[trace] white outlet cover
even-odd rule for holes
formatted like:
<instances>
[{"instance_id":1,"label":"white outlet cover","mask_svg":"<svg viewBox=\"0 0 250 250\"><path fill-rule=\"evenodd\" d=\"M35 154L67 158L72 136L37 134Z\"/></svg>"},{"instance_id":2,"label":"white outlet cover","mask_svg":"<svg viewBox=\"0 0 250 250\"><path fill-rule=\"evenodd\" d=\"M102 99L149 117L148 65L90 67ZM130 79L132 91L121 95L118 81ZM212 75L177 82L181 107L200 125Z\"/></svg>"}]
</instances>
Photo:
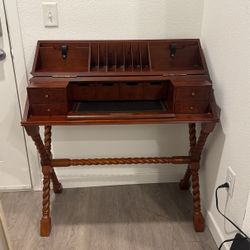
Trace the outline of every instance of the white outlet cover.
<instances>
[{"instance_id":1,"label":"white outlet cover","mask_svg":"<svg viewBox=\"0 0 250 250\"><path fill-rule=\"evenodd\" d=\"M235 183L236 175L235 173L229 165L227 172L227 178L226 180L229 184L229 189L228 191L230 196L232 197L233 195Z\"/></svg>"},{"instance_id":2,"label":"white outlet cover","mask_svg":"<svg viewBox=\"0 0 250 250\"><path fill-rule=\"evenodd\" d=\"M55 2L43 2L42 5L43 12L43 16L44 26L47 27L58 27L58 18L57 3Z\"/></svg>"}]
</instances>

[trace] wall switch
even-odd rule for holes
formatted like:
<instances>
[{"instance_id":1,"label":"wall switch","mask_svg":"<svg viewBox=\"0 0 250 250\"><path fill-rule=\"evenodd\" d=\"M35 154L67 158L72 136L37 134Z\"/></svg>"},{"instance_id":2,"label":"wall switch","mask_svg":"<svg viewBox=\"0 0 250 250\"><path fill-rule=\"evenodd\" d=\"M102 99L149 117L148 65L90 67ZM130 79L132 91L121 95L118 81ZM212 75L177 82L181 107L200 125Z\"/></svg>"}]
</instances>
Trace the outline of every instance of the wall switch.
<instances>
[{"instance_id":1,"label":"wall switch","mask_svg":"<svg viewBox=\"0 0 250 250\"><path fill-rule=\"evenodd\" d=\"M58 18L57 3L55 2L43 2L42 4L43 12L44 26L47 27L57 27L58 25Z\"/></svg>"},{"instance_id":2,"label":"wall switch","mask_svg":"<svg viewBox=\"0 0 250 250\"><path fill-rule=\"evenodd\" d=\"M230 196L232 197L233 195L234 188L236 175L230 166L229 165L227 172L227 177L226 181L229 185L229 189L228 190Z\"/></svg>"}]
</instances>

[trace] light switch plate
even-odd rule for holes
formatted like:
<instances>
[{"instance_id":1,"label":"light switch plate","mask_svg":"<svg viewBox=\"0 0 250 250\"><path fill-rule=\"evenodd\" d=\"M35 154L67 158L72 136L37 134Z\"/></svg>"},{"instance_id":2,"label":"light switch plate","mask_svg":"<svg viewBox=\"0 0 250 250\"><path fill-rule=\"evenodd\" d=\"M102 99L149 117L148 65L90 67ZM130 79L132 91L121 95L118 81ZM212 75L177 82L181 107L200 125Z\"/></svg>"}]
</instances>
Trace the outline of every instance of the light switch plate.
<instances>
[{"instance_id":1,"label":"light switch plate","mask_svg":"<svg viewBox=\"0 0 250 250\"><path fill-rule=\"evenodd\" d=\"M57 27L58 25L58 18L57 3L55 2L43 2L42 5L43 12L44 26L47 27Z\"/></svg>"}]
</instances>

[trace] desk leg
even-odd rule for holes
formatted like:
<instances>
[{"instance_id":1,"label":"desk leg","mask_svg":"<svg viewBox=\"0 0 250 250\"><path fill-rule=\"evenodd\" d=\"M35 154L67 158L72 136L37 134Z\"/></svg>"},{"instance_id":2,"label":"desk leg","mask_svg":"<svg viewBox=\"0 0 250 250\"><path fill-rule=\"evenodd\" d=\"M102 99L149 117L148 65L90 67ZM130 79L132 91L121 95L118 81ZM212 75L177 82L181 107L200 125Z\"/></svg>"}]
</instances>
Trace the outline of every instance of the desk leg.
<instances>
[{"instance_id":1,"label":"desk leg","mask_svg":"<svg viewBox=\"0 0 250 250\"><path fill-rule=\"evenodd\" d=\"M196 144L191 151L191 169L192 179L193 201L193 219L194 227L197 232L203 232L205 227L204 219L201 212L200 196L199 175L198 170L199 172L201 154L203 150L206 140L208 136L213 130L215 126L215 124L211 123L203 123L201 127L201 131L198 140Z\"/></svg>"},{"instance_id":2,"label":"desk leg","mask_svg":"<svg viewBox=\"0 0 250 250\"><path fill-rule=\"evenodd\" d=\"M43 179L43 201L42 206L43 204L42 213L42 217L40 223L40 235L45 237L50 235L51 227L50 206L50 188L51 170L51 166L42 166L42 170L44 178Z\"/></svg>"},{"instance_id":3,"label":"desk leg","mask_svg":"<svg viewBox=\"0 0 250 250\"><path fill-rule=\"evenodd\" d=\"M189 123L189 133L190 149L189 154L191 155L194 148L196 144L196 127L195 123ZM188 190L190 187L190 178L192 174L191 169L190 163L182 180L180 181L179 186L181 190Z\"/></svg>"},{"instance_id":4,"label":"desk leg","mask_svg":"<svg viewBox=\"0 0 250 250\"><path fill-rule=\"evenodd\" d=\"M51 138L52 134L51 130L52 130L51 126L45 126L44 131L44 139L45 149L50 156L52 160L51 145ZM59 182L56 174L53 167L51 167L51 178L53 186L54 193L61 193L63 189L61 183Z\"/></svg>"},{"instance_id":5,"label":"desk leg","mask_svg":"<svg viewBox=\"0 0 250 250\"><path fill-rule=\"evenodd\" d=\"M39 126L25 126L26 131L29 136L31 136L32 140L33 140L40 155L41 162L43 175L44 176L43 181L43 194L42 213L42 217L40 223L40 235L43 236L49 236L51 229L50 207L50 189L51 167L51 159L41 138L39 131Z\"/></svg>"},{"instance_id":6,"label":"desk leg","mask_svg":"<svg viewBox=\"0 0 250 250\"><path fill-rule=\"evenodd\" d=\"M193 219L194 227L196 232L203 232L205 227L204 220L203 216L201 212L200 196L199 179L199 173L198 175L199 167L199 163L192 163L191 166L192 178L192 182L193 200Z\"/></svg>"}]
</instances>

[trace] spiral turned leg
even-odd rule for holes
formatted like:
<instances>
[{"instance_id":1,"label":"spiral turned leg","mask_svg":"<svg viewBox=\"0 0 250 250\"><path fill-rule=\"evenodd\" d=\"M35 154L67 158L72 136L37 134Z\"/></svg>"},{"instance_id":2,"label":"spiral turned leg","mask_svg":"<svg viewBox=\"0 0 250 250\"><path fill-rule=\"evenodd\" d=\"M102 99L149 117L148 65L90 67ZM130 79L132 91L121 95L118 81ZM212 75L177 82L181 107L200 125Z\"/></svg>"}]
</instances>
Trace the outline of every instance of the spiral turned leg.
<instances>
[{"instance_id":1,"label":"spiral turned leg","mask_svg":"<svg viewBox=\"0 0 250 250\"><path fill-rule=\"evenodd\" d=\"M195 123L189 123L189 133L190 149L189 154L191 155L194 148L196 144L196 127ZM180 181L179 186L181 190L188 190L190 187L190 178L192 174L190 167L190 164L189 164L186 171L184 176L182 180Z\"/></svg>"},{"instance_id":2,"label":"spiral turned leg","mask_svg":"<svg viewBox=\"0 0 250 250\"><path fill-rule=\"evenodd\" d=\"M45 148L47 152L50 156L52 159L51 148L51 138L52 134L51 130L52 130L51 126L45 126L44 133L44 142ZM53 189L54 193L62 193L63 189L62 185L59 181L55 172L53 168L51 168L51 178L53 186Z\"/></svg>"},{"instance_id":3,"label":"spiral turned leg","mask_svg":"<svg viewBox=\"0 0 250 250\"><path fill-rule=\"evenodd\" d=\"M199 167L199 163L194 163L191 165L192 179L193 198L193 219L194 227L196 232L203 232L205 227L204 219L201 212L200 196L199 181L199 173L198 175Z\"/></svg>"},{"instance_id":4,"label":"spiral turned leg","mask_svg":"<svg viewBox=\"0 0 250 250\"><path fill-rule=\"evenodd\" d=\"M50 185L51 171L51 167L49 166L42 166L42 170L44 178L43 179L43 193L42 212L42 217L40 223L40 235L44 237L49 236L51 230L51 226L50 207Z\"/></svg>"}]
</instances>

